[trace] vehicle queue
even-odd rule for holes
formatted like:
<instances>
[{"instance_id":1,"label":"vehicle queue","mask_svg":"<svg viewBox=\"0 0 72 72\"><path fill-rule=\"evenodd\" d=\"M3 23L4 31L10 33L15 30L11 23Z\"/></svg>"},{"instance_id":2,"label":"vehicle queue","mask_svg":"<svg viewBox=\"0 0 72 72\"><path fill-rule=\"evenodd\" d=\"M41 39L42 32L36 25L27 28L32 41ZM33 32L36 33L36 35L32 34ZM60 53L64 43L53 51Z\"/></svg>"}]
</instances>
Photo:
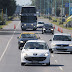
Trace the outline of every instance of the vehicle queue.
<instances>
[{"instance_id":1,"label":"vehicle queue","mask_svg":"<svg viewBox=\"0 0 72 72\"><path fill-rule=\"evenodd\" d=\"M22 49L21 54L21 64L22 66L28 64L28 63L37 64L46 64L48 67L50 64L50 51L52 53L56 51L63 52L68 52L72 53L72 42L71 35L70 34L60 33L56 33L55 35L54 33L54 28L52 24L45 24L42 26L47 25L46 27L47 29L43 29L43 26L42 29L42 33L43 31L44 30L46 30L45 34L46 33L50 33L54 34L54 36L53 34L53 38L49 40L52 41L50 47L50 49L47 43L43 40L40 40L40 37L36 37L38 36L34 33L24 33L26 32L21 33L20 37L17 38L19 39L18 42L19 47L17 48ZM44 34L43 32L42 34Z\"/></svg>"}]
</instances>

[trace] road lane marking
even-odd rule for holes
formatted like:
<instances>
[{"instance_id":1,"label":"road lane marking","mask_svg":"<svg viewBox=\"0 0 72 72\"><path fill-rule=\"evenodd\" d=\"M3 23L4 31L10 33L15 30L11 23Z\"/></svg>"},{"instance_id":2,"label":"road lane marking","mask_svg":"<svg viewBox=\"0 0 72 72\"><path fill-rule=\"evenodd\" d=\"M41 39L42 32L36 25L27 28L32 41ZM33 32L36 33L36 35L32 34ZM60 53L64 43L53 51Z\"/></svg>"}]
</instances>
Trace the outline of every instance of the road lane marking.
<instances>
[{"instance_id":1,"label":"road lane marking","mask_svg":"<svg viewBox=\"0 0 72 72\"><path fill-rule=\"evenodd\" d=\"M57 63L58 63L56 59L55 61Z\"/></svg>"},{"instance_id":2,"label":"road lane marking","mask_svg":"<svg viewBox=\"0 0 72 72\"><path fill-rule=\"evenodd\" d=\"M54 57L53 53L51 56Z\"/></svg>"},{"instance_id":3,"label":"road lane marking","mask_svg":"<svg viewBox=\"0 0 72 72\"><path fill-rule=\"evenodd\" d=\"M40 35L38 31L37 32L40 38ZM39 39L44 39L42 37Z\"/></svg>"},{"instance_id":4,"label":"road lane marking","mask_svg":"<svg viewBox=\"0 0 72 72\"><path fill-rule=\"evenodd\" d=\"M63 69L60 65L59 69L63 71Z\"/></svg>"},{"instance_id":5,"label":"road lane marking","mask_svg":"<svg viewBox=\"0 0 72 72\"><path fill-rule=\"evenodd\" d=\"M7 50L10 43L13 38L14 34L16 31L17 30L15 30L12 36L8 42L5 49L2 54L0 58L0 63ZM17 27L19 26L20 22L19 23Z\"/></svg>"}]
</instances>

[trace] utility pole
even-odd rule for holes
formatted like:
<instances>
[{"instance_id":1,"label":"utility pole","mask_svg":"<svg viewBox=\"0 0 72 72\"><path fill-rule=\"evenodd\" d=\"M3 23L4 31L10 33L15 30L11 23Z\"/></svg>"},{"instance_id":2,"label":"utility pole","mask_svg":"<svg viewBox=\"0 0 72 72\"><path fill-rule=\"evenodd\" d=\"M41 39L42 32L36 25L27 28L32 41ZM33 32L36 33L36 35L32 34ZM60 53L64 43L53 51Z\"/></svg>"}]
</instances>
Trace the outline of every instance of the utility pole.
<instances>
[{"instance_id":1,"label":"utility pole","mask_svg":"<svg viewBox=\"0 0 72 72\"><path fill-rule=\"evenodd\" d=\"M63 18L63 0L62 1L62 20Z\"/></svg>"},{"instance_id":2,"label":"utility pole","mask_svg":"<svg viewBox=\"0 0 72 72\"><path fill-rule=\"evenodd\" d=\"M69 17L70 15L70 0L69 1Z\"/></svg>"},{"instance_id":3,"label":"utility pole","mask_svg":"<svg viewBox=\"0 0 72 72\"><path fill-rule=\"evenodd\" d=\"M52 0L51 1L51 16L52 14Z\"/></svg>"},{"instance_id":4,"label":"utility pole","mask_svg":"<svg viewBox=\"0 0 72 72\"><path fill-rule=\"evenodd\" d=\"M49 0L48 1L48 19L49 17Z\"/></svg>"},{"instance_id":5,"label":"utility pole","mask_svg":"<svg viewBox=\"0 0 72 72\"><path fill-rule=\"evenodd\" d=\"M41 15L41 0L40 1L40 17Z\"/></svg>"},{"instance_id":6,"label":"utility pole","mask_svg":"<svg viewBox=\"0 0 72 72\"><path fill-rule=\"evenodd\" d=\"M56 16L56 0L55 1L55 18Z\"/></svg>"},{"instance_id":7,"label":"utility pole","mask_svg":"<svg viewBox=\"0 0 72 72\"><path fill-rule=\"evenodd\" d=\"M7 7L6 9L6 21L7 19Z\"/></svg>"},{"instance_id":8,"label":"utility pole","mask_svg":"<svg viewBox=\"0 0 72 72\"><path fill-rule=\"evenodd\" d=\"M45 0L44 1L44 15L45 13Z\"/></svg>"},{"instance_id":9,"label":"utility pole","mask_svg":"<svg viewBox=\"0 0 72 72\"><path fill-rule=\"evenodd\" d=\"M2 22L3 20L3 8L2 10Z\"/></svg>"}]
</instances>

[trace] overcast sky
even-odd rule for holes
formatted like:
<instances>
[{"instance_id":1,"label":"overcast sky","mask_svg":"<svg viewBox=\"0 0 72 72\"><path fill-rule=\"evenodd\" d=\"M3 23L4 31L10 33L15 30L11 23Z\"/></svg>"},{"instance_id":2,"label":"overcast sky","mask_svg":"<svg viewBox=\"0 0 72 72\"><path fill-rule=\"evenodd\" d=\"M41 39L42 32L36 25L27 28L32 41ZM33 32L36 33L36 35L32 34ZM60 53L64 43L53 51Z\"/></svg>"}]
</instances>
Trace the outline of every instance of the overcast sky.
<instances>
[{"instance_id":1,"label":"overcast sky","mask_svg":"<svg viewBox=\"0 0 72 72\"><path fill-rule=\"evenodd\" d=\"M31 4L31 0L16 0L16 3L20 5L26 5Z\"/></svg>"}]
</instances>

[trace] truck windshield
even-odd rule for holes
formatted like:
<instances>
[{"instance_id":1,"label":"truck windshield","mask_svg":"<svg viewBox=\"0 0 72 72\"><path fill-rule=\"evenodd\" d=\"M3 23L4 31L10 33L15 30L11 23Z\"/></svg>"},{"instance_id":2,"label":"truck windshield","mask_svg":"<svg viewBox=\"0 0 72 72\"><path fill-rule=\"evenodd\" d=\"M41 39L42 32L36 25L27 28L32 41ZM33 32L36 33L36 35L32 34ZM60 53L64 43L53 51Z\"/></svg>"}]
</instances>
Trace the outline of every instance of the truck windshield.
<instances>
[{"instance_id":1,"label":"truck windshield","mask_svg":"<svg viewBox=\"0 0 72 72\"><path fill-rule=\"evenodd\" d=\"M34 7L22 7L22 12L21 10L22 15L24 13L36 13L36 8Z\"/></svg>"},{"instance_id":2,"label":"truck windshield","mask_svg":"<svg viewBox=\"0 0 72 72\"><path fill-rule=\"evenodd\" d=\"M36 22L37 18L36 16L21 16L21 22L28 23L32 23Z\"/></svg>"}]
</instances>

